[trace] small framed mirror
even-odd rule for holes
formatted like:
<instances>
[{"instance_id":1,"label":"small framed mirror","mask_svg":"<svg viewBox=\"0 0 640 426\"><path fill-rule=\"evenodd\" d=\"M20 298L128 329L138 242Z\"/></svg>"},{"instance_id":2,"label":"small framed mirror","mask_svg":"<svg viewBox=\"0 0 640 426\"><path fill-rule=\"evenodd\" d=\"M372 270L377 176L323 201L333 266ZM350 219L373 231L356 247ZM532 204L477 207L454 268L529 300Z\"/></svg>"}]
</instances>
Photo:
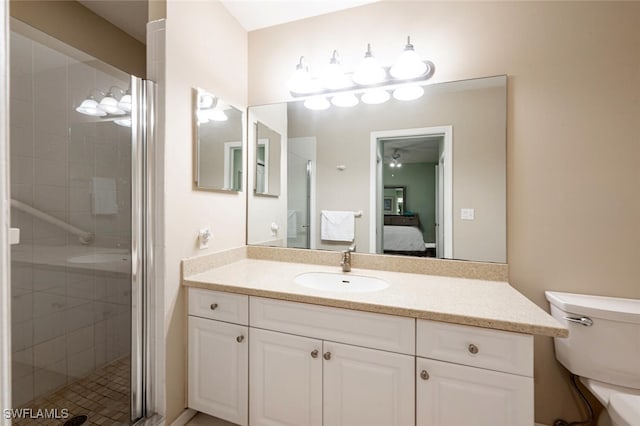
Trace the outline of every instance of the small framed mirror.
<instances>
[{"instance_id":1,"label":"small framed mirror","mask_svg":"<svg viewBox=\"0 0 640 426\"><path fill-rule=\"evenodd\" d=\"M281 172L280 168L281 158L281 135L277 132L257 120L255 123L255 131L256 139L255 184L254 191L256 195L261 195L278 197L280 194L280 178Z\"/></svg>"},{"instance_id":2,"label":"small framed mirror","mask_svg":"<svg viewBox=\"0 0 640 426\"><path fill-rule=\"evenodd\" d=\"M404 215L407 210L406 186L384 186L383 205L384 215Z\"/></svg>"},{"instance_id":3,"label":"small framed mirror","mask_svg":"<svg viewBox=\"0 0 640 426\"><path fill-rule=\"evenodd\" d=\"M233 106L226 103L207 90L198 88L193 90L194 154L194 179L196 188L202 190L237 192L241 192L243 185L243 152L244 146L243 139L243 112Z\"/></svg>"}]
</instances>

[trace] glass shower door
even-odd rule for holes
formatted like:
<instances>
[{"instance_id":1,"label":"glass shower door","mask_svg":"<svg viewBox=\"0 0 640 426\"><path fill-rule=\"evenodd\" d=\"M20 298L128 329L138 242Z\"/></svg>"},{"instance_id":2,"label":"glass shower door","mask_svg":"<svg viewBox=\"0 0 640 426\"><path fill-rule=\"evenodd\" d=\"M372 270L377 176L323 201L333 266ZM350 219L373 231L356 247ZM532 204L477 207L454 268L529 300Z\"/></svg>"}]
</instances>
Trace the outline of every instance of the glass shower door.
<instances>
[{"instance_id":1,"label":"glass shower door","mask_svg":"<svg viewBox=\"0 0 640 426\"><path fill-rule=\"evenodd\" d=\"M77 424L128 424L142 415L142 329L132 327L132 316L139 326L142 307L143 227L131 219L139 216L144 187L132 172L137 170L141 153L132 136L132 125L144 125L125 107L107 114L86 99L98 101L109 95L121 102L128 93L140 91L140 83L118 70L14 20L10 39L11 71L10 121L11 189L11 226L21 229L21 243L12 247L12 380L13 408L25 408L14 421L15 425L42 422L42 415L52 415L61 422L74 418ZM94 114L88 115L77 110L82 105L94 105ZM138 299L136 311L132 311L132 296ZM132 382L141 388L132 393Z\"/></svg>"}]
</instances>

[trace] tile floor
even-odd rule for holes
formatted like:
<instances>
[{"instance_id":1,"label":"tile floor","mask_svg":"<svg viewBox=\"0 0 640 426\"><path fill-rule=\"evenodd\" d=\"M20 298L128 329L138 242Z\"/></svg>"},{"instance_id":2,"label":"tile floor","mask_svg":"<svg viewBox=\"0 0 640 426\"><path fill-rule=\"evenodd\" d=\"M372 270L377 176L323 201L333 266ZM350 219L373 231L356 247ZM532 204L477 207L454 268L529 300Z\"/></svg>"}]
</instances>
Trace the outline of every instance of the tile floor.
<instances>
[{"instance_id":1,"label":"tile floor","mask_svg":"<svg viewBox=\"0 0 640 426\"><path fill-rule=\"evenodd\" d=\"M202 413L199 413L191 419L185 426L238 426L234 424Z\"/></svg>"},{"instance_id":2,"label":"tile floor","mask_svg":"<svg viewBox=\"0 0 640 426\"><path fill-rule=\"evenodd\" d=\"M87 415L88 419L82 425L115 426L129 425L130 409L130 358L127 356L110 363L94 371L87 376L68 385L50 394L32 401L21 408L36 409L69 409L69 418L79 415ZM34 425L63 425L67 419L49 419L38 418L34 419L16 419L12 424L21 426Z\"/></svg>"}]
</instances>

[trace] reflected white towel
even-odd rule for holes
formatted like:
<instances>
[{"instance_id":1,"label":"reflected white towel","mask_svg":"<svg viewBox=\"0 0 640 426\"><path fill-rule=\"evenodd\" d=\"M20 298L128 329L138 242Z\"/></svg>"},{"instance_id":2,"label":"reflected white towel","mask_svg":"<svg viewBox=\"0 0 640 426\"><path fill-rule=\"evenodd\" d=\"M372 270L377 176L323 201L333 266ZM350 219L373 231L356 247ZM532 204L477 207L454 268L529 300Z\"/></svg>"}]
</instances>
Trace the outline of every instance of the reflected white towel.
<instances>
[{"instance_id":1,"label":"reflected white towel","mask_svg":"<svg viewBox=\"0 0 640 426\"><path fill-rule=\"evenodd\" d=\"M95 215L112 215L118 213L116 185L115 178L94 177L92 179L92 213Z\"/></svg>"},{"instance_id":2,"label":"reflected white towel","mask_svg":"<svg viewBox=\"0 0 640 426\"><path fill-rule=\"evenodd\" d=\"M321 240L338 241L344 241L351 242L354 240L355 228L355 217L353 211L333 211L321 210Z\"/></svg>"},{"instance_id":3,"label":"reflected white towel","mask_svg":"<svg viewBox=\"0 0 640 426\"><path fill-rule=\"evenodd\" d=\"M288 210L287 223L287 238L296 238L297 236L297 211L295 210Z\"/></svg>"}]
</instances>

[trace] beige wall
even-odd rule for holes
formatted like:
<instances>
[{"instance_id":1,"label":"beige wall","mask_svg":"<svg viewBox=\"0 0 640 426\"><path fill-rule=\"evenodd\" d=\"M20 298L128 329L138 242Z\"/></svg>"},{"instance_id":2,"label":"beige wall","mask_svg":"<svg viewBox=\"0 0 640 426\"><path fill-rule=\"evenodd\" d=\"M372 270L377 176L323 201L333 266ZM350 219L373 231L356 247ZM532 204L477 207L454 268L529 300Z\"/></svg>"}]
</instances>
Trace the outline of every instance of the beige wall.
<instances>
[{"instance_id":1,"label":"beige wall","mask_svg":"<svg viewBox=\"0 0 640 426\"><path fill-rule=\"evenodd\" d=\"M352 68L370 42L381 63L390 64L403 46L404 37L410 34L418 52L436 64L435 81L445 81L500 74L508 74L507 190L508 256L511 284L545 309L544 290L548 289L639 298L638 278L640 218L640 60L640 2L518 2L478 3L448 2L436 3L387 1L249 33L249 103L256 105L288 99L285 83L301 54L307 56L315 70L327 59L332 49L338 48L346 66ZM555 362L551 338L537 338L535 348L536 420L550 425L557 416L576 420L579 416L563 369Z\"/></svg>"},{"instance_id":2,"label":"beige wall","mask_svg":"<svg viewBox=\"0 0 640 426\"><path fill-rule=\"evenodd\" d=\"M10 0L10 12L12 17L24 22L52 36L57 39L91 55L123 71L144 78L146 74L146 60L145 45L75 1L50 1Z\"/></svg>"},{"instance_id":3,"label":"beige wall","mask_svg":"<svg viewBox=\"0 0 640 426\"><path fill-rule=\"evenodd\" d=\"M218 1L169 1L167 5L165 64L164 107L160 114L165 116L163 129L164 137L164 187L164 287L166 380L165 417L168 425L183 411L186 405L185 397L186 315L185 292L180 285L180 259L245 245L245 193L217 193L192 190L192 136L191 106L192 87L205 87L217 95L224 101L240 109L247 108L247 34ZM210 225L213 235L209 250L197 250L196 239L198 229Z\"/></svg>"}]
</instances>

